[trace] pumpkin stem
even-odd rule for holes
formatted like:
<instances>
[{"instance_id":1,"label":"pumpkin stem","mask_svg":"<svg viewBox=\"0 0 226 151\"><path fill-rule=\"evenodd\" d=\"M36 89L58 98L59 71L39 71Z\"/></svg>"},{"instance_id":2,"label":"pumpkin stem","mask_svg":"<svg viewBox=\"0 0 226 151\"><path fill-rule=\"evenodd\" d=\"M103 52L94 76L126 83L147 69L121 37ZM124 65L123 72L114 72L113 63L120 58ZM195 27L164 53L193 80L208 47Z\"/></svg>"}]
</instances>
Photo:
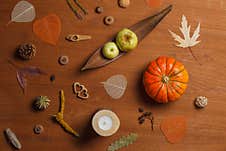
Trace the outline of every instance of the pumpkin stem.
<instances>
[{"instance_id":1,"label":"pumpkin stem","mask_svg":"<svg viewBox=\"0 0 226 151\"><path fill-rule=\"evenodd\" d=\"M170 79L169 77L164 75L162 78L162 82L164 83L168 83Z\"/></svg>"}]
</instances>

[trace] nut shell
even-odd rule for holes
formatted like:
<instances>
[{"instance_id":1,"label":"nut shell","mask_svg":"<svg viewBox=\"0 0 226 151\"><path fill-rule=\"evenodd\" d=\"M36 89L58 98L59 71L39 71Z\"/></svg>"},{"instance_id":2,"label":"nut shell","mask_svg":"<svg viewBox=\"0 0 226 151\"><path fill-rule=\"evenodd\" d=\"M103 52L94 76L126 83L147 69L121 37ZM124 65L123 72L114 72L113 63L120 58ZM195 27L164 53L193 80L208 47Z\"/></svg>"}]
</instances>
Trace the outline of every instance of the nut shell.
<instances>
[{"instance_id":1,"label":"nut shell","mask_svg":"<svg viewBox=\"0 0 226 151\"><path fill-rule=\"evenodd\" d=\"M202 96L198 96L195 100L195 106L199 108L205 108L203 107L207 106L208 102L208 99L206 97Z\"/></svg>"},{"instance_id":2,"label":"nut shell","mask_svg":"<svg viewBox=\"0 0 226 151\"><path fill-rule=\"evenodd\" d=\"M119 6L123 8L127 8L130 4L130 0L118 0L118 2Z\"/></svg>"}]
</instances>

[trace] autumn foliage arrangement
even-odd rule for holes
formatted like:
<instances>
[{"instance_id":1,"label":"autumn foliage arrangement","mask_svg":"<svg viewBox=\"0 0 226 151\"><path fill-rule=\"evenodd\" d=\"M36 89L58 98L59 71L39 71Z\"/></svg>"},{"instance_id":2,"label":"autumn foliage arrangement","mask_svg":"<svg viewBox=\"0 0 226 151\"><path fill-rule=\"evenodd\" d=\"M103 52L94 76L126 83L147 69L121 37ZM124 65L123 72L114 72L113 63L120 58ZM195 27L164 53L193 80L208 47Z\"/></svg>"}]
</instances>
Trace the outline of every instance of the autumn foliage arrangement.
<instances>
[{"instance_id":1,"label":"autumn foliage arrangement","mask_svg":"<svg viewBox=\"0 0 226 151\"><path fill-rule=\"evenodd\" d=\"M150 62L150 63L144 73L143 78L143 83L146 93L153 99L157 102L160 103L165 103L175 101L179 99L185 91L188 83L189 77L188 73L183 64L171 57L160 56L155 60Z\"/></svg>"}]
</instances>

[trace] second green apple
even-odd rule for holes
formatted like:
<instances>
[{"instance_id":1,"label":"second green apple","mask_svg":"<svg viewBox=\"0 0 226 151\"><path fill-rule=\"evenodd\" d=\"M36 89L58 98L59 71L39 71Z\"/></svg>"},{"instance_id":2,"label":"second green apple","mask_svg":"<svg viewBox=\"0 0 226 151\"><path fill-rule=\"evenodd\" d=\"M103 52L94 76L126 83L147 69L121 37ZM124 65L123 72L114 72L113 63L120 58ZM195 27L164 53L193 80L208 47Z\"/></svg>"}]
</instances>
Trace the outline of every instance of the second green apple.
<instances>
[{"instance_id":1,"label":"second green apple","mask_svg":"<svg viewBox=\"0 0 226 151\"><path fill-rule=\"evenodd\" d=\"M118 56L119 54L119 50L117 46L114 42L107 42L104 46L102 50L102 53L104 57L108 59L112 59Z\"/></svg>"}]
</instances>

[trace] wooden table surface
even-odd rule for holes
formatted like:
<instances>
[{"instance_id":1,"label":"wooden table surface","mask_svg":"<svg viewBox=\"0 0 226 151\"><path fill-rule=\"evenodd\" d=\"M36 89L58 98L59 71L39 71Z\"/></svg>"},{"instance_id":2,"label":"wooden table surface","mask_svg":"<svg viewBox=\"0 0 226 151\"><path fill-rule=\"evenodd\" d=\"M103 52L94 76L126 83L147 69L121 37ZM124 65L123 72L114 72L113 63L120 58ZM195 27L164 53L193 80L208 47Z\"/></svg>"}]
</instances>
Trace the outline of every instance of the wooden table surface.
<instances>
[{"instance_id":1,"label":"wooden table surface","mask_svg":"<svg viewBox=\"0 0 226 151\"><path fill-rule=\"evenodd\" d=\"M62 22L62 31L59 41L56 46L52 46L39 40L32 31L32 23L12 23L7 28L3 28L10 18L11 11L18 0L1 0L0 9L0 24L1 28L0 45L0 85L0 132L0 150L8 151L13 150L6 141L3 132L5 128L11 128L18 136L23 146L22 151L105 151L108 145L121 136L134 132L140 136L137 142L127 148L121 149L124 151L226 151L226 99L226 82L225 42L226 32L226 0L166 0L161 8L173 3L173 11L158 25L156 29L141 42L137 49L113 63L103 68L81 73L79 70L90 54L123 27L127 27L161 9L159 8L150 8L146 6L145 0L131 0L130 8L124 9L119 8L116 0L86 0L82 2L89 11L89 15L81 22L77 19L68 7L65 0L28 0L36 7L37 19L54 12L60 17ZM161 55L172 56L184 63L190 75L189 86L182 98L178 102L162 105L149 102L149 98L145 94L141 82L142 73L148 62ZM201 43L192 49L202 65L201 66L193 59L188 50L175 47L174 42L167 29L178 32L182 14L187 16L188 21L192 26L192 32L199 22L201 22ZM119 115L121 122L121 127L115 135L106 138L96 136L91 128L90 120L95 111L104 108L110 109ZM188 125L185 138L178 144L168 144L159 127L161 120L173 115L183 115L187 117ZM128 87L122 99L114 100L109 97L100 83L115 74L123 74L127 77ZM16 70L6 61L9 59L21 67L30 66L36 66L46 71L49 76L44 76L28 78L27 93L23 94L16 80ZM66 97L65 120L83 136L79 139L74 137L65 132L50 116L58 112L59 104L58 93L62 88L65 92ZM37 55L30 61L22 61L14 57L16 47L20 44L32 41L37 47ZM153 112L155 119L154 131L152 131L149 122L139 126L137 119L140 114L137 112L138 106ZM72 84L75 80L87 86L91 97L85 101L78 100L72 92ZM35 112L31 106L35 97L41 95L47 95L51 100L51 104L48 109L42 112ZM66 35L71 33L86 34L92 35L92 40L75 43L69 43L64 39ZM195 109L193 102L194 98L201 95L209 98L208 106L204 109L200 110ZM103 18L108 15L115 16L115 23L111 26L105 26L102 22ZM65 66L60 66L57 61L60 55L69 55L70 63ZM40 135L34 135L33 130L34 124L43 124L45 131ZM104 6L104 13L99 15L93 12L96 6ZM48 80L51 74L56 74L56 80L53 84Z\"/></svg>"}]
</instances>

